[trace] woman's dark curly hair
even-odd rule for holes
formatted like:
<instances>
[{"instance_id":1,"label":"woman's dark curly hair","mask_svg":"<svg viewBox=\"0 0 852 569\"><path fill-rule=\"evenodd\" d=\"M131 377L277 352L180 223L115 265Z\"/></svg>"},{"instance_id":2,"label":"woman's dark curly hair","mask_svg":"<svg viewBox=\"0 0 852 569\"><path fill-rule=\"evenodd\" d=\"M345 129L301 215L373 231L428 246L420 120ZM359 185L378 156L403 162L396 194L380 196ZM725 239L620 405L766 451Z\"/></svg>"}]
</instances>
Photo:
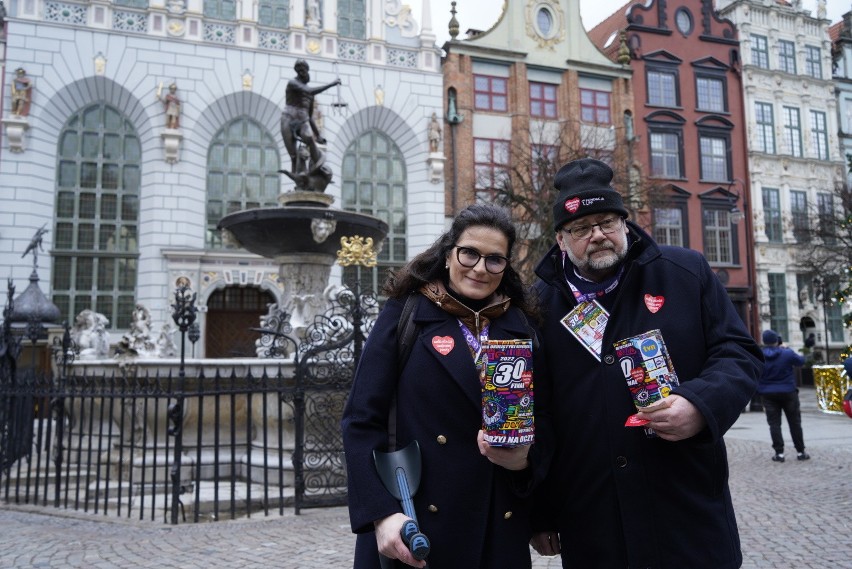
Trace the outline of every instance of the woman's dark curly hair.
<instances>
[{"instance_id":1,"label":"woman's dark curly hair","mask_svg":"<svg viewBox=\"0 0 852 569\"><path fill-rule=\"evenodd\" d=\"M511 264L512 253L516 240L516 230L506 209L495 205L478 203L465 207L455 218L449 230L440 236L432 246L412 259L403 267L391 273L383 286L383 292L390 298L402 299L411 292L418 290L425 284L439 280L446 282L449 277L449 272L446 268L446 259L465 230L475 226L491 228L504 234L508 242L508 256L510 261L503 273L502 279L496 291L510 297L513 305L530 315L534 315L536 311L532 303L519 275Z\"/></svg>"}]
</instances>

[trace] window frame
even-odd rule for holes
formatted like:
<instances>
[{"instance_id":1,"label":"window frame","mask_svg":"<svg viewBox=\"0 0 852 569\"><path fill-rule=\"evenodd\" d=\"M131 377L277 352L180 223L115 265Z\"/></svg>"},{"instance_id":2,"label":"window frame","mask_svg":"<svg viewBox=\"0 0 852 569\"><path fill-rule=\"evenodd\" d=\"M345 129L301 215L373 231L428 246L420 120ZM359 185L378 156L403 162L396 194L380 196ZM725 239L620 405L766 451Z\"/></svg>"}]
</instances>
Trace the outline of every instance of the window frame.
<instances>
[{"instance_id":1,"label":"window frame","mask_svg":"<svg viewBox=\"0 0 852 569\"><path fill-rule=\"evenodd\" d=\"M477 201L494 202L499 188L499 177L504 176L508 179L511 160L511 142L507 140L478 137L473 139L474 147L474 190ZM505 162L495 161L495 147L502 147L505 151ZM481 154L480 149L483 144L488 144L488 161L479 161ZM486 171L489 184L485 185L481 183L483 179L481 173Z\"/></svg>"},{"instance_id":2,"label":"window frame","mask_svg":"<svg viewBox=\"0 0 852 569\"><path fill-rule=\"evenodd\" d=\"M794 237L798 243L806 243L811 241L807 192L800 190L789 190L790 215L791 223Z\"/></svg>"},{"instance_id":3,"label":"window frame","mask_svg":"<svg viewBox=\"0 0 852 569\"><path fill-rule=\"evenodd\" d=\"M767 37L759 34L750 34L751 46L751 64L762 69L769 69L769 56L768 41Z\"/></svg>"},{"instance_id":4,"label":"window frame","mask_svg":"<svg viewBox=\"0 0 852 569\"><path fill-rule=\"evenodd\" d=\"M761 192L764 217L764 233L767 239L771 243L783 243L783 233L782 214L780 192L779 188L763 187Z\"/></svg>"},{"instance_id":5,"label":"window frame","mask_svg":"<svg viewBox=\"0 0 852 569\"><path fill-rule=\"evenodd\" d=\"M807 45L805 47L805 74L816 79L823 79L821 48L817 46Z\"/></svg>"},{"instance_id":6,"label":"window frame","mask_svg":"<svg viewBox=\"0 0 852 569\"><path fill-rule=\"evenodd\" d=\"M729 132L722 132L705 129L700 129L698 134L699 142L698 148L699 156L700 180L707 182L728 182L732 179L731 152L731 138ZM706 168L705 159L719 160L721 158L724 163L723 168L724 172L719 177L712 177L708 173ZM721 141L723 148L723 154L720 156L713 154L709 156L705 155L704 140L711 141Z\"/></svg>"},{"instance_id":7,"label":"window frame","mask_svg":"<svg viewBox=\"0 0 852 569\"><path fill-rule=\"evenodd\" d=\"M772 104L759 101L755 101L755 118L756 134L755 146L758 151L768 154L776 154L777 150L774 128L774 108ZM761 119L766 117L764 117L760 110L768 111L769 122ZM771 144L771 148L767 147Z\"/></svg>"},{"instance_id":8,"label":"window frame","mask_svg":"<svg viewBox=\"0 0 852 569\"><path fill-rule=\"evenodd\" d=\"M784 137L784 143L788 150L791 156L798 157L803 157L803 151L800 109L796 107L782 106ZM789 119L795 117L796 124L794 126Z\"/></svg>"},{"instance_id":9,"label":"window frame","mask_svg":"<svg viewBox=\"0 0 852 569\"><path fill-rule=\"evenodd\" d=\"M822 160L828 160L830 156L830 152L828 144L827 115L824 111L814 110L809 110L810 120L811 148L815 158Z\"/></svg>"},{"instance_id":10,"label":"window frame","mask_svg":"<svg viewBox=\"0 0 852 569\"><path fill-rule=\"evenodd\" d=\"M650 175L655 178L676 179L682 179L684 170L683 141L683 129L679 126L649 126L648 131L650 166ZM671 174L667 169L663 172L657 171L654 163L655 159L654 140L656 136L675 137L675 146L677 150L677 166L678 170L676 174ZM671 156L671 152L664 150L663 160L663 164L666 165L666 157Z\"/></svg>"},{"instance_id":11,"label":"window frame","mask_svg":"<svg viewBox=\"0 0 852 569\"><path fill-rule=\"evenodd\" d=\"M508 78L480 73L474 73L473 78L474 110L479 111L499 113L508 113L509 107ZM487 83L487 89L481 89L478 84L478 80L485 80ZM495 101L503 100L503 109L495 105ZM501 83L503 86L503 91L495 90L494 86ZM487 104L482 104L480 97L484 97Z\"/></svg>"},{"instance_id":12,"label":"window frame","mask_svg":"<svg viewBox=\"0 0 852 569\"><path fill-rule=\"evenodd\" d=\"M554 119L558 117L558 85L537 81L529 81L530 116L535 118ZM539 88L542 96L534 96L533 92L534 88ZM552 91L552 98L548 96L548 91Z\"/></svg>"},{"instance_id":13,"label":"window frame","mask_svg":"<svg viewBox=\"0 0 852 569\"><path fill-rule=\"evenodd\" d=\"M797 73L796 56L796 48L794 42L788 40L778 39L778 70L794 75Z\"/></svg>"},{"instance_id":14,"label":"window frame","mask_svg":"<svg viewBox=\"0 0 852 569\"><path fill-rule=\"evenodd\" d=\"M610 92L586 87L579 87L580 103L580 110L581 122L589 124L608 126L612 124L612 113L611 109L612 99ZM593 101L590 105L584 102L584 95L592 95ZM587 120L586 115L587 111L592 113L595 120ZM603 97L607 100L605 105L600 104L599 97Z\"/></svg>"},{"instance_id":15,"label":"window frame","mask_svg":"<svg viewBox=\"0 0 852 569\"><path fill-rule=\"evenodd\" d=\"M767 273L768 285L768 292L770 319L770 327L782 337L789 338L788 329L788 310L786 282L786 273Z\"/></svg>"},{"instance_id":16,"label":"window frame","mask_svg":"<svg viewBox=\"0 0 852 569\"><path fill-rule=\"evenodd\" d=\"M724 113L728 113L727 80L723 75L701 74L697 73L695 78L696 82L696 109L700 111L709 112ZM719 94L721 106L720 108L716 108L711 105L707 105L702 102L702 91L705 91L710 100L714 98L710 92L709 85L712 81L720 84L720 90ZM708 89L702 90L701 82L708 82Z\"/></svg>"},{"instance_id":17,"label":"window frame","mask_svg":"<svg viewBox=\"0 0 852 569\"><path fill-rule=\"evenodd\" d=\"M653 235L655 240L658 244L689 248L689 228L688 207L685 199L674 199L662 207L658 207L654 208L654 224ZM680 225L664 224L661 226L658 215L659 211L677 211L680 217ZM671 234L673 230L680 231L680 239L677 243L672 241Z\"/></svg>"},{"instance_id":18,"label":"window frame","mask_svg":"<svg viewBox=\"0 0 852 569\"><path fill-rule=\"evenodd\" d=\"M645 79L646 85L646 104L650 106L668 108L680 108L679 69L674 66L664 65L658 64L648 64L646 67ZM660 80L664 77L670 77L672 83L671 88L667 89L660 81L654 81L657 76ZM670 100L666 93L670 93L674 100ZM658 82L660 84L655 87Z\"/></svg>"},{"instance_id":19,"label":"window frame","mask_svg":"<svg viewBox=\"0 0 852 569\"><path fill-rule=\"evenodd\" d=\"M736 227L731 218L731 206L727 200L710 199L702 201L702 220L703 254L711 266L737 266L739 262L738 237ZM717 223L711 224L708 215L712 213ZM728 249L726 258L724 255L726 247Z\"/></svg>"}]
</instances>

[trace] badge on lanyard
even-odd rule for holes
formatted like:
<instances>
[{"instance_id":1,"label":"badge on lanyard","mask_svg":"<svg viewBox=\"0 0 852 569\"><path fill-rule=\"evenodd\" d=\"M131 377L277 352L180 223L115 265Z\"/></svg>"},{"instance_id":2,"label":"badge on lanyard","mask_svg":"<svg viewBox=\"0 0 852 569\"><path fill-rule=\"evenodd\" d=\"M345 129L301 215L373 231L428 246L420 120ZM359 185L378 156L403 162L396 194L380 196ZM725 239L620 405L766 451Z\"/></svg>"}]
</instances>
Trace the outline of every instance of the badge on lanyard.
<instances>
[{"instance_id":1,"label":"badge on lanyard","mask_svg":"<svg viewBox=\"0 0 852 569\"><path fill-rule=\"evenodd\" d=\"M580 303L560 321L576 339L600 362L601 359L603 336L609 316L608 312L597 301L593 300Z\"/></svg>"}]
</instances>

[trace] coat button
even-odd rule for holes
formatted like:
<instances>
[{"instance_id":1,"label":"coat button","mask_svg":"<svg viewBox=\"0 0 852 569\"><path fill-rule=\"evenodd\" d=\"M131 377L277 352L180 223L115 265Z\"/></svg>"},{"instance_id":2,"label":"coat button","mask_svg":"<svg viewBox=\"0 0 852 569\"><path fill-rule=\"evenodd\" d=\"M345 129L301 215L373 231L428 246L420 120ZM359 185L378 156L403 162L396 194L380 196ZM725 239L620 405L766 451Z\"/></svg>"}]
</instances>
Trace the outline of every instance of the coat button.
<instances>
[{"instance_id":1,"label":"coat button","mask_svg":"<svg viewBox=\"0 0 852 569\"><path fill-rule=\"evenodd\" d=\"M447 440L445 436L443 435L438 435L436 441L437 439L438 444L442 445L446 444Z\"/></svg>"},{"instance_id":2,"label":"coat button","mask_svg":"<svg viewBox=\"0 0 852 569\"><path fill-rule=\"evenodd\" d=\"M427 509L428 509L429 512L434 513L438 512L438 508L436 505L432 504L430 504Z\"/></svg>"},{"instance_id":3,"label":"coat button","mask_svg":"<svg viewBox=\"0 0 852 569\"><path fill-rule=\"evenodd\" d=\"M604 357L604 363L605 363L609 365L613 364L613 363L615 359L611 354L609 354Z\"/></svg>"},{"instance_id":4,"label":"coat button","mask_svg":"<svg viewBox=\"0 0 852 569\"><path fill-rule=\"evenodd\" d=\"M512 511L507 511L504 515L504 519L508 520L509 519L512 517L513 513Z\"/></svg>"},{"instance_id":5,"label":"coat button","mask_svg":"<svg viewBox=\"0 0 852 569\"><path fill-rule=\"evenodd\" d=\"M616 459L616 464L619 468L623 468L626 467L628 462L626 457L622 456L618 456Z\"/></svg>"}]
</instances>

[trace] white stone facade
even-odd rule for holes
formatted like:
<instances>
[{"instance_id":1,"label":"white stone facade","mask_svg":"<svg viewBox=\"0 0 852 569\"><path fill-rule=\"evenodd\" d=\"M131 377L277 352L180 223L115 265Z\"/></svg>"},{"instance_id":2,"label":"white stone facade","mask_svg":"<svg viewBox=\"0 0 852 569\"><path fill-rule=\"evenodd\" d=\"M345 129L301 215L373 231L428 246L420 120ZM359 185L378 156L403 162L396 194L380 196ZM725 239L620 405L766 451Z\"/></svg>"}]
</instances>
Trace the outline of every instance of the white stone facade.
<instances>
[{"instance_id":1,"label":"white stone facade","mask_svg":"<svg viewBox=\"0 0 852 569\"><path fill-rule=\"evenodd\" d=\"M818 222L817 212L820 201L834 194L835 184L845 179L845 162L838 139L838 113L832 78L831 45L828 31L830 22L821 14L813 15L799 3L785 4L769 0L762 1L740 0L732 2L724 0L716 4L722 16L737 24L739 32L749 154L750 198L754 214L756 278L761 329L787 326L780 334L792 348L802 348L806 333L815 332L818 348L825 345L825 321L823 309L816 300L810 278L799 260L807 251L807 245L797 240L795 227L803 218L796 213L804 211L811 228ZM845 331L830 338L830 349L832 353L846 345ZM774 214L766 209L767 200L776 199L780 225L771 223ZM809 322L807 330L799 329L802 322ZM770 296L770 282L775 286Z\"/></svg>"},{"instance_id":2,"label":"white stone facade","mask_svg":"<svg viewBox=\"0 0 852 569\"><path fill-rule=\"evenodd\" d=\"M231 285L259 286L282 298L276 262L240 251L206 248L207 168L211 139L235 117L247 116L258 122L278 147L281 166L289 164L279 127L285 89L299 57L310 63L311 86L327 84L339 77L343 84L316 96L323 115L323 134L328 139L327 160L335 178L326 191L340 203L342 158L349 145L373 128L390 139L404 157L407 205L405 227L408 258L429 246L444 228L444 188L430 172L428 131L431 115L444 116L440 54L428 25L422 29L409 12L399 12L398 2L375 0L366 3L364 40L344 37L337 31L337 0L322 0L319 13L310 1L289 0L289 28L275 29L258 26L258 2L237 1L235 18L227 22L205 18L202 0L152 0L145 9L117 5L108 0L81 1L13 0L8 6L4 85L9 85L17 68L24 68L34 84L31 109L23 127L8 134L11 102L7 93L2 102L3 134L0 149L0 276L13 278L21 291L33 266L20 255L36 230L46 224L49 232L44 238L45 254L39 257L40 286L50 298L52 262L49 253L54 247L59 135L71 116L98 100L117 110L133 127L141 143L136 300L149 308L158 326L170 319L170 305L177 278L188 277L198 294L203 340L204 304L212 291ZM176 83L182 106L179 129L167 129L163 104L157 97L157 88ZM347 107L332 108L334 102L347 102ZM292 182L282 175L282 189ZM331 279L341 278L336 268Z\"/></svg>"}]
</instances>

